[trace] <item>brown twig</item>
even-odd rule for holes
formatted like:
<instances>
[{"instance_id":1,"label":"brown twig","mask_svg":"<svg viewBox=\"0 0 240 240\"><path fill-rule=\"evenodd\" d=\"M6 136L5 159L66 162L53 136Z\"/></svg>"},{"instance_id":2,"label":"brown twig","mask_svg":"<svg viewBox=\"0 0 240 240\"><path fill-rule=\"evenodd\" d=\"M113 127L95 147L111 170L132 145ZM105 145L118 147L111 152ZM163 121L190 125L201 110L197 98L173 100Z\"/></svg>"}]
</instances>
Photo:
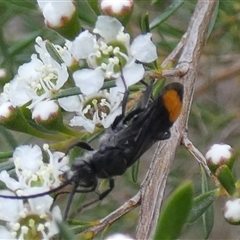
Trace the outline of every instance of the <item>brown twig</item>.
<instances>
[{"instance_id":1,"label":"brown twig","mask_svg":"<svg viewBox=\"0 0 240 240\"><path fill-rule=\"evenodd\" d=\"M206 160L202 153L196 148L192 142L188 139L187 134L184 134L182 139L182 143L185 147L194 157L199 163L203 168L208 175L210 177L211 177L216 186L216 187L220 187L220 184L218 180L211 172L208 166L207 165Z\"/></svg>"},{"instance_id":2,"label":"brown twig","mask_svg":"<svg viewBox=\"0 0 240 240\"><path fill-rule=\"evenodd\" d=\"M178 44L177 45L174 49L163 62L161 65L162 68L166 68L169 64L174 63L176 63L182 51L184 45L186 41L186 39L187 33L185 33L182 37Z\"/></svg>"},{"instance_id":3,"label":"brown twig","mask_svg":"<svg viewBox=\"0 0 240 240\"><path fill-rule=\"evenodd\" d=\"M176 150L183 135L186 131L187 122L192 100L194 84L197 74L197 68L202 50L205 41L208 28L217 1L207 1L199 0L197 4L186 35L186 39L178 62L177 69L187 73L178 79L184 84L184 97L182 114L172 129L172 136L170 140L159 143L152 161L149 170L141 188L141 199L140 216L136 234L136 239L152 239L155 231L159 214L163 199L166 183L170 169L174 159Z\"/></svg>"},{"instance_id":4,"label":"brown twig","mask_svg":"<svg viewBox=\"0 0 240 240\"><path fill-rule=\"evenodd\" d=\"M81 237L85 235L90 235L93 237L97 235L100 232L120 218L135 208L140 205L140 199L141 201L140 194L140 190L135 196L126 202L120 207L102 219L97 222L99 223L95 226L90 228L78 235L78 237Z\"/></svg>"},{"instance_id":5,"label":"brown twig","mask_svg":"<svg viewBox=\"0 0 240 240\"><path fill-rule=\"evenodd\" d=\"M182 142L181 142L185 147L194 157L205 170L208 175L211 176L211 172L206 163L206 160L202 153L200 152L188 138L187 134L184 134L182 140Z\"/></svg>"}]
</instances>

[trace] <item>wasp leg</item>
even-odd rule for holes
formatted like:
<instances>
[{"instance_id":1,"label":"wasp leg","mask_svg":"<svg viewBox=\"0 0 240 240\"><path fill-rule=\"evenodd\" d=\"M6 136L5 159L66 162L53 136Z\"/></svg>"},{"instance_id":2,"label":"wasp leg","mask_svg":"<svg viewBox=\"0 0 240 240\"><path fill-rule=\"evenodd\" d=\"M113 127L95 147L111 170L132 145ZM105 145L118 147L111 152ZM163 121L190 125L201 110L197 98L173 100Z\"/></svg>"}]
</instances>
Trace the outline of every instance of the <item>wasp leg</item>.
<instances>
[{"instance_id":1,"label":"wasp leg","mask_svg":"<svg viewBox=\"0 0 240 240\"><path fill-rule=\"evenodd\" d=\"M129 91L124 77L122 69L121 63L119 63L120 67L121 76L122 80L125 90L124 96L122 102L122 116L125 116L125 113L128 100L129 95Z\"/></svg>"},{"instance_id":2,"label":"wasp leg","mask_svg":"<svg viewBox=\"0 0 240 240\"><path fill-rule=\"evenodd\" d=\"M144 95L141 101L140 100L140 104L139 107L142 108L146 108L148 106L150 99L152 99L153 83L152 81L150 85L147 85L147 83L145 83L146 85L146 89L144 93Z\"/></svg>"},{"instance_id":3,"label":"wasp leg","mask_svg":"<svg viewBox=\"0 0 240 240\"><path fill-rule=\"evenodd\" d=\"M90 206L91 205L99 201L100 201L106 197L113 189L115 185L114 179L109 179L109 189L108 189L105 191L99 194L99 197L91 201L90 201L83 205L79 208L77 209L77 213L80 213L82 210L83 209Z\"/></svg>"},{"instance_id":4,"label":"wasp leg","mask_svg":"<svg viewBox=\"0 0 240 240\"><path fill-rule=\"evenodd\" d=\"M89 145L89 144L85 142L80 141L78 142L77 142L69 146L67 150L66 155L71 151L69 150L71 150L75 147L79 147L86 150L91 151L95 150Z\"/></svg>"},{"instance_id":5,"label":"wasp leg","mask_svg":"<svg viewBox=\"0 0 240 240\"><path fill-rule=\"evenodd\" d=\"M64 156L60 158L59 158L58 162L61 162L62 159L69 154L70 151L75 147L79 147L86 150L90 151L94 151L94 150L89 144L85 142L84 142L81 141L77 142L69 146L66 151Z\"/></svg>"},{"instance_id":6,"label":"wasp leg","mask_svg":"<svg viewBox=\"0 0 240 240\"><path fill-rule=\"evenodd\" d=\"M55 205L55 203L58 197L63 194L68 194L71 192L67 191L66 192L62 192L56 193L56 194L53 199L53 202L50 208L51 211Z\"/></svg>"},{"instance_id":7,"label":"wasp leg","mask_svg":"<svg viewBox=\"0 0 240 240\"><path fill-rule=\"evenodd\" d=\"M66 220L70 209L73 198L75 194L76 190L78 186L75 184L74 185L74 186L71 192L70 192L66 207L64 213L63 220Z\"/></svg>"},{"instance_id":8,"label":"wasp leg","mask_svg":"<svg viewBox=\"0 0 240 240\"><path fill-rule=\"evenodd\" d=\"M96 185L95 185L88 189L79 189L78 191L77 187L78 189L78 184L74 184L74 185L69 195L68 199L64 213L64 215L63 220L67 220L67 219L69 212L75 193L85 193L92 192L96 189Z\"/></svg>"},{"instance_id":9,"label":"wasp leg","mask_svg":"<svg viewBox=\"0 0 240 240\"><path fill-rule=\"evenodd\" d=\"M125 118L124 117L123 124L125 124L130 120L134 119L135 116L136 118L139 113L144 111L148 105L149 101L149 100L151 97L153 87L153 83L152 83L149 85L145 82L142 80L141 82L147 87L141 100L138 105L136 109L132 110Z\"/></svg>"},{"instance_id":10,"label":"wasp leg","mask_svg":"<svg viewBox=\"0 0 240 240\"><path fill-rule=\"evenodd\" d=\"M131 112L124 118L123 123L124 124L125 124L129 121L133 119L135 117L141 112L145 109L139 108L136 109Z\"/></svg>"},{"instance_id":11,"label":"wasp leg","mask_svg":"<svg viewBox=\"0 0 240 240\"><path fill-rule=\"evenodd\" d=\"M129 89L128 91L123 75L122 78L124 84L125 90L122 102L122 111L121 115L117 116L113 122L111 126L111 127L113 130L117 128L118 124L123 120L121 119L124 119L126 111L126 106L128 101L129 93Z\"/></svg>"}]
</instances>

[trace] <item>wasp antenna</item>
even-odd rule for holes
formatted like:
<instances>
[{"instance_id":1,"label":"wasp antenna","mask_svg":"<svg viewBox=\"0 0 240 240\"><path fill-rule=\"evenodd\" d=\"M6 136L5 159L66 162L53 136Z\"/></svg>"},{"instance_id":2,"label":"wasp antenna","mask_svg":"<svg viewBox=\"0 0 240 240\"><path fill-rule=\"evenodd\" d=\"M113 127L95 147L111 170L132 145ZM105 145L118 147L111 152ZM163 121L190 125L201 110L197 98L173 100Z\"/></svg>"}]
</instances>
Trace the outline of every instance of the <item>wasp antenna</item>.
<instances>
[{"instance_id":1,"label":"wasp antenna","mask_svg":"<svg viewBox=\"0 0 240 240\"><path fill-rule=\"evenodd\" d=\"M77 142L76 142L71 145L67 148L66 155L75 147L79 147L85 150L92 151L95 149L91 147L88 143L81 141Z\"/></svg>"},{"instance_id":2,"label":"wasp antenna","mask_svg":"<svg viewBox=\"0 0 240 240\"><path fill-rule=\"evenodd\" d=\"M126 108L129 95L129 91L123 74L122 65L120 61L119 63L121 76L123 84L125 89L124 96L122 102L122 116L125 116L125 112Z\"/></svg>"},{"instance_id":3,"label":"wasp antenna","mask_svg":"<svg viewBox=\"0 0 240 240\"><path fill-rule=\"evenodd\" d=\"M31 198L35 198L42 197L46 195L49 195L58 191L62 189L68 185L72 182L72 179L70 179L68 180L58 187L55 188L48 191L36 194L25 196L14 196L4 195L0 195L0 198L21 200L25 200Z\"/></svg>"}]
</instances>

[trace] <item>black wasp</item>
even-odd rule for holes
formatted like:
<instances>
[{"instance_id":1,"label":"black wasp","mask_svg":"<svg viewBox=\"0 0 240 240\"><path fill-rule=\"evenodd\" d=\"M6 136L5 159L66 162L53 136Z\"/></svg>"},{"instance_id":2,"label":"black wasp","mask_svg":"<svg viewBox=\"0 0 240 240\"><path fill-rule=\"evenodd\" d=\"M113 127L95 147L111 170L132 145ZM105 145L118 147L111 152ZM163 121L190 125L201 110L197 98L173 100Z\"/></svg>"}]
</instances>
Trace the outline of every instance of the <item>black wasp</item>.
<instances>
[{"instance_id":1,"label":"black wasp","mask_svg":"<svg viewBox=\"0 0 240 240\"><path fill-rule=\"evenodd\" d=\"M164 140L170 138L170 129L181 112L183 95L183 85L179 83L175 82L164 87L160 95L155 100L150 97L152 90L152 85L148 86L139 106L126 115L125 111L128 98L128 91L125 92L122 107L122 114L116 117L112 125L101 138L99 142L99 150L93 150L87 143L81 142L75 145L92 151L86 155L76 159L72 165L70 170L64 173L63 177L66 181L62 186L44 193L35 195L20 197L0 196L0 197L17 198L25 199L31 197L39 197L59 190L68 184L72 184L73 188L70 194L64 216L66 220L73 197L76 192L86 193L94 191L97 187L98 183L98 179L107 179L109 182L109 188L100 194L97 199L86 204L87 206L97 201L102 199L109 194L114 187L114 177L122 174L132 165L156 142L160 140Z\"/></svg>"}]
</instances>

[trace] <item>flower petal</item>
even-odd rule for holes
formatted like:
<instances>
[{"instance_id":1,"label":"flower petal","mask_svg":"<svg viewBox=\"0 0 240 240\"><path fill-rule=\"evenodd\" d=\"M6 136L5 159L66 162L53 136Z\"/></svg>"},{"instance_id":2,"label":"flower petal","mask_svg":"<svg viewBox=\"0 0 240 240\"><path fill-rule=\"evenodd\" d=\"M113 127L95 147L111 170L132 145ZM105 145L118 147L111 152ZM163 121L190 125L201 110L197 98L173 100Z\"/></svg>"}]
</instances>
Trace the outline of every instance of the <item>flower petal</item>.
<instances>
[{"instance_id":1,"label":"flower petal","mask_svg":"<svg viewBox=\"0 0 240 240\"><path fill-rule=\"evenodd\" d=\"M70 121L70 126L83 126L88 132L92 133L94 131L95 125L92 121L87 121L89 120L82 118L84 117L78 116L73 117Z\"/></svg>"},{"instance_id":2,"label":"flower petal","mask_svg":"<svg viewBox=\"0 0 240 240\"><path fill-rule=\"evenodd\" d=\"M87 30L79 34L72 43L72 44L69 51L71 52L74 58L79 59L86 59L89 55L97 50L94 48L94 44L96 40L96 36L92 34Z\"/></svg>"},{"instance_id":3,"label":"flower petal","mask_svg":"<svg viewBox=\"0 0 240 240\"><path fill-rule=\"evenodd\" d=\"M116 38L116 37L120 31L123 31L123 27L121 23L115 18L108 16L99 16L95 26L94 33L98 33L99 35L107 41L109 41Z\"/></svg>"},{"instance_id":4,"label":"flower petal","mask_svg":"<svg viewBox=\"0 0 240 240\"><path fill-rule=\"evenodd\" d=\"M14 162L16 166L16 168L20 168L22 172L22 170L30 170L34 172L38 170L40 165L42 162L42 152L39 146L35 145L34 146L28 145L23 145L18 147L17 147L14 152L13 155Z\"/></svg>"},{"instance_id":5,"label":"flower petal","mask_svg":"<svg viewBox=\"0 0 240 240\"><path fill-rule=\"evenodd\" d=\"M14 238L8 229L3 226L0 226L0 233L1 239L16 240L16 238Z\"/></svg>"},{"instance_id":6,"label":"flower petal","mask_svg":"<svg viewBox=\"0 0 240 240\"><path fill-rule=\"evenodd\" d=\"M52 210L52 221L50 222L51 224L49 227L48 237L50 238L56 234L59 233L59 228L57 224L57 222L62 222L62 217L60 208L58 206L54 206Z\"/></svg>"},{"instance_id":7,"label":"flower petal","mask_svg":"<svg viewBox=\"0 0 240 240\"><path fill-rule=\"evenodd\" d=\"M77 87L79 87L82 93L87 95L95 93L99 91L103 85L104 81L104 78L100 69L94 69L96 70L88 69L83 69L73 73L73 77L75 81Z\"/></svg>"},{"instance_id":8,"label":"flower petal","mask_svg":"<svg viewBox=\"0 0 240 240\"><path fill-rule=\"evenodd\" d=\"M80 102L79 96L68 96L70 97L60 98L59 97L58 101L60 105L65 111L72 112L77 111L79 110L81 105Z\"/></svg>"},{"instance_id":9,"label":"flower petal","mask_svg":"<svg viewBox=\"0 0 240 240\"><path fill-rule=\"evenodd\" d=\"M0 219L4 221L8 221L13 222L17 220L19 216L19 213L21 209L22 206L23 208L23 200L10 199L6 199L0 198ZM0 190L0 194L3 195L15 196L16 195L7 190L2 190L1 192Z\"/></svg>"},{"instance_id":10,"label":"flower petal","mask_svg":"<svg viewBox=\"0 0 240 240\"><path fill-rule=\"evenodd\" d=\"M123 73L124 79L126 83L127 87L132 85L136 83L142 79L144 75L144 68L142 64L138 64L134 62L132 62L132 63L128 65L123 68ZM116 84L120 91L124 92L125 90L123 83L123 80L121 76L120 77L116 79Z\"/></svg>"},{"instance_id":11,"label":"flower petal","mask_svg":"<svg viewBox=\"0 0 240 240\"><path fill-rule=\"evenodd\" d=\"M152 41L151 40L152 33L148 33L146 34L137 36L131 45L130 49L133 56L138 60L145 63L149 63L152 62L157 59L157 51L156 47Z\"/></svg>"},{"instance_id":12,"label":"flower petal","mask_svg":"<svg viewBox=\"0 0 240 240\"><path fill-rule=\"evenodd\" d=\"M15 180L16 179L11 178L7 172L7 170L6 172L5 170L1 172L0 175L0 179L3 183L4 182L8 189L12 189L10 190L14 191L22 187L23 187L22 184Z\"/></svg>"}]
</instances>

